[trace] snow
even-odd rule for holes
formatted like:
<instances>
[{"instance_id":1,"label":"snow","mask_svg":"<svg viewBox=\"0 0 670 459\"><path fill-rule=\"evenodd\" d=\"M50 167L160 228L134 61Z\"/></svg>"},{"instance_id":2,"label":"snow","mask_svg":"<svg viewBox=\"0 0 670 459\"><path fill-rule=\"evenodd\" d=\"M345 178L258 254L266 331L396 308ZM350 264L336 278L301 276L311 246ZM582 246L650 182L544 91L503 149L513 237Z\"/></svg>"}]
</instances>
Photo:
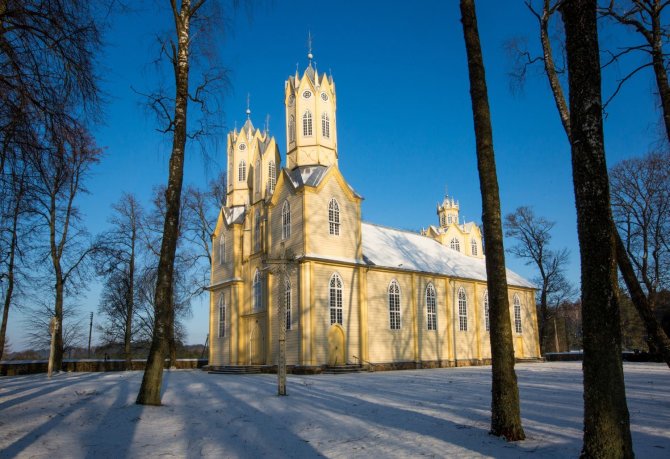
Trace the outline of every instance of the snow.
<instances>
[{"instance_id":1,"label":"snow","mask_svg":"<svg viewBox=\"0 0 670 459\"><path fill-rule=\"evenodd\" d=\"M368 223L362 223L363 254L369 264L396 269L403 269L428 273L435 273L452 277L485 281L486 277L485 259L470 257L451 249L428 237L415 233L380 226ZM537 286L507 268L507 278L508 284L522 287L535 288Z\"/></svg>"},{"instance_id":2,"label":"snow","mask_svg":"<svg viewBox=\"0 0 670 459\"><path fill-rule=\"evenodd\" d=\"M0 457L241 457L414 457L423 455L435 457L577 457L581 448L582 428L581 364L577 362L556 362L517 365L526 441L509 444L487 434L490 414L490 367L475 367L334 375L288 376L288 397L276 397L276 375L211 375L195 369L164 372L163 407L150 407L134 405L142 372L94 373L61 373L48 380L44 374L0 378ZM668 457L670 453L670 370L661 363L625 363L624 367L634 446L638 458Z\"/></svg>"}]
</instances>

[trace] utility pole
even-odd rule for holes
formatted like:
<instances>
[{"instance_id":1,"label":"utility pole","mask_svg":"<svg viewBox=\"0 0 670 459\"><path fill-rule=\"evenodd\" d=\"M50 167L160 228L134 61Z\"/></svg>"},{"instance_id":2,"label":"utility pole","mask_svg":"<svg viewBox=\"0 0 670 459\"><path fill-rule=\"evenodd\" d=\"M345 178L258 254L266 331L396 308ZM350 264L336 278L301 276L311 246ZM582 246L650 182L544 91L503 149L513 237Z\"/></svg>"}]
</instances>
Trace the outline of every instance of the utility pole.
<instances>
[{"instance_id":1,"label":"utility pole","mask_svg":"<svg viewBox=\"0 0 670 459\"><path fill-rule=\"evenodd\" d=\"M89 358L90 360L91 354L91 338L92 334L93 314L95 313L91 312L90 313L90 323L89 330L88 345L88 349L87 358Z\"/></svg>"}]
</instances>

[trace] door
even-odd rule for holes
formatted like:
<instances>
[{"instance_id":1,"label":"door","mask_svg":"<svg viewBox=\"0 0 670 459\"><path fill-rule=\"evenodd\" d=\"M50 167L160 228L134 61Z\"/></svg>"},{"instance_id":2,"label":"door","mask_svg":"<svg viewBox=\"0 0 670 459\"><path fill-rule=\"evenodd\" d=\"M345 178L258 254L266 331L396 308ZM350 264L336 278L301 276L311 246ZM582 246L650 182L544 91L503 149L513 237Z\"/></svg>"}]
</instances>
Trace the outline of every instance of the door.
<instances>
[{"instance_id":1,"label":"door","mask_svg":"<svg viewBox=\"0 0 670 459\"><path fill-rule=\"evenodd\" d=\"M249 346L250 362L251 365L261 365L265 364L265 351L264 336L263 331L260 325L256 323L253 329L251 334Z\"/></svg>"},{"instance_id":2,"label":"door","mask_svg":"<svg viewBox=\"0 0 670 459\"><path fill-rule=\"evenodd\" d=\"M346 364L345 359L345 339L342 327L337 324L331 326L328 333L328 366L344 365Z\"/></svg>"}]
</instances>

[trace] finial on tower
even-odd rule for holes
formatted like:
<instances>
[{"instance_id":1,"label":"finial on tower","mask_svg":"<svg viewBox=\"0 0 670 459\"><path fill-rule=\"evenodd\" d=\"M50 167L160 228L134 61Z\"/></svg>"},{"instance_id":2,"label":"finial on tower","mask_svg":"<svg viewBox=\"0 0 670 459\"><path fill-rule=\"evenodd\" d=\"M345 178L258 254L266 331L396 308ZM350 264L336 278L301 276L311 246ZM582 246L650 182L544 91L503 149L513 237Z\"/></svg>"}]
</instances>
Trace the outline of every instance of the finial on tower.
<instances>
[{"instance_id":1,"label":"finial on tower","mask_svg":"<svg viewBox=\"0 0 670 459\"><path fill-rule=\"evenodd\" d=\"M309 60L309 61L310 66L313 58L312 49L312 42L311 31L308 31L308 54L307 56Z\"/></svg>"},{"instance_id":2,"label":"finial on tower","mask_svg":"<svg viewBox=\"0 0 670 459\"><path fill-rule=\"evenodd\" d=\"M249 121L251 112L250 107L250 95L248 92L247 97L247 105L246 112L247 118Z\"/></svg>"},{"instance_id":3,"label":"finial on tower","mask_svg":"<svg viewBox=\"0 0 670 459\"><path fill-rule=\"evenodd\" d=\"M270 114L266 114L265 127L265 129L266 135L269 131Z\"/></svg>"}]
</instances>

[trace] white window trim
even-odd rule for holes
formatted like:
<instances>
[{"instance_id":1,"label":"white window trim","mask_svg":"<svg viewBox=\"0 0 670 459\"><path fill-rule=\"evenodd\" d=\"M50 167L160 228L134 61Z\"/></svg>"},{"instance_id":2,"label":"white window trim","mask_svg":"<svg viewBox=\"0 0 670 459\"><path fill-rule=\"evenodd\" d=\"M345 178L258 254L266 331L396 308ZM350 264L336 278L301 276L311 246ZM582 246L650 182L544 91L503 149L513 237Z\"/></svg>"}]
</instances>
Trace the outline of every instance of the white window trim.
<instances>
[{"instance_id":1,"label":"white window trim","mask_svg":"<svg viewBox=\"0 0 670 459\"><path fill-rule=\"evenodd\" d=\"M515 331L518 334L522 334L523 330L521 316L521 304L520 299L516 293L513 298L514 317Z\"/></svg>"},{"instance_id":2,"label":"white window trim","mask_svg":"<svg viewBox=\"0 0 670 459\"><path fill-rule=\"evenodd\" d=\"M223 293L219 298L218 307L218 313L219 317L218 324L218 338L225 338L226 316L226 310L227 308L224 299Z\"/></svg>"},{"instance_id":3,"label":"white window trim","mask_svg":"<svg viewBox=\"0 0 670 459\"><path fill-rule=\"evenodd\" d=\"M282 220L282 240L286 240L290 238L291 234L291 216L290 205L288 201L284 201L282 208L281 216Z\"/></svg>"},{"instance_id":4,"label":"white window trim","mask_svg":"<svg viewBox=\"0 0 670 459\"><path fill-rule=\"evenodd\" d=\"M399 284L395 278L388 284L387 293L389 316L389 328L392 330L402 330L401 309L401 290ZM396 292L392 290L398 290Z\"/></svg>"},{"instance_id":5,"label":"white window trim","mask_svg":"<svg viewBox=\"0 0 670 459\"><path fill-rule=\"evenodd\" d=\"M328 208L329 234L333 236L340 236L341 219L340 218L340 207L338 202L334 197L329 201Z\"/></svg>"},{"instance_id":6,"label":"white window trim","mask_svg":"<svg viewBox=\"0 0 670 459\"><path fill-rule=\"evenodd\" d=\"M344 287L344 283L339 273L336 272L331 275L329 282L329 311L330 325L338 324L343 325L343 307ZM333 286L333 281L336 281L335 286Z\"/></svg>"},{"instance_id":7,"label":"white window trim","mask_svg":"<svg viewBox=\"0 0 670 459\"><path fill-rule=\"evenodd\" d=\"M432 283L428 283L425 293L426 309L427 331L437 331L437 297L435 288ZM432 306L430 303L432 300Z\"/></svg>"},{"instance_id":8,"label":"white window trim","mask_svg":"<svg viewBox=\"0 0 670 459\"><path fill-rule=\"evenodd\" d=\"M468 322L467 299L467 295L464 288L460 287L457 294L458 302L459 330L460 331L468 332Z\"/></svg>"}]
</instances>

